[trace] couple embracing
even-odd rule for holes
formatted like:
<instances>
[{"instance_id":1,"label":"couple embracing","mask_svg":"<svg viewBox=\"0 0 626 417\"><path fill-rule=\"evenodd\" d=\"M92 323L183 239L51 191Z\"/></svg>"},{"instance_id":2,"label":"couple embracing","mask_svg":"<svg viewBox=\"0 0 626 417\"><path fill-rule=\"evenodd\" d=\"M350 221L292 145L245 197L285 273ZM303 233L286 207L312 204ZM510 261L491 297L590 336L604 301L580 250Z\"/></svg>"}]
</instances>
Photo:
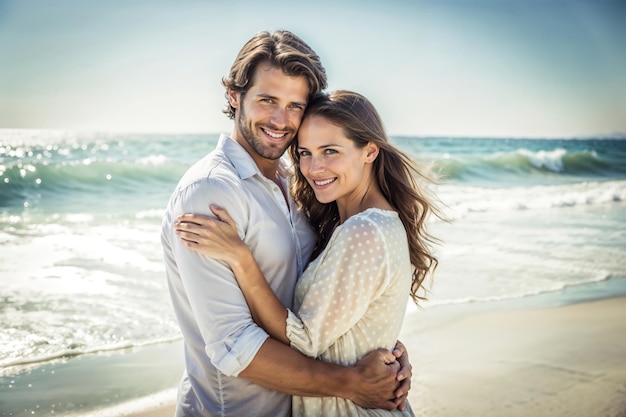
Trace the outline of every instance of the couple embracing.
<instances>
[{"instance_id":1,"label":"couple embracing","mask_svg":"<svg viewBox=\"0 0 626 417\"><path fill-rule=\"evenodd\" d=\"M412 161L390 143L376 108L362 94L346 91L326 92L326 74L317 54L301 39L288 31L259 32L242 47L224 82L228 104L224 112L235 122L231 136L222 135L215 149L186 172L171 197L163 222L162 241L171 300L184 340L186 368L179 389L175 416L413 416L406 398L410 386L411 368L404 346L398 340L409 296L417 303L423 281L438 263L430 252L425 223L434 206L420 186L422 174Z\"/></svg>"}]
</instances>

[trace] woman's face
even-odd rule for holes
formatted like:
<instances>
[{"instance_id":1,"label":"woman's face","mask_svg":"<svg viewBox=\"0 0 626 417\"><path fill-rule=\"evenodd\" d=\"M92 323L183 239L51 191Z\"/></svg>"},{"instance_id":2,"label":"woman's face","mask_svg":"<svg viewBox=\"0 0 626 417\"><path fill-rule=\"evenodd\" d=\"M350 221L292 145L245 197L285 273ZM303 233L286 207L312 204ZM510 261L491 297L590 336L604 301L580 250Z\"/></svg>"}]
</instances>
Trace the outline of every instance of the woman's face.
<instances>
[{"instance_id":1,"label":"woman's face","mask_svg":"<svg viewBox=\"0 0 626 417\"><path fill-rule=\"evenodd\" d=\"M320 116L307 116L301 124L298 134L298 145L297 150L300 157L300 170L312 188L318 201L322 203L329 203L336 200L339 206L360 201L369 186L371 166L369 152L371 147L357 148L354 141L346 137L343 129Z\"/></svg>"}]
</instances>

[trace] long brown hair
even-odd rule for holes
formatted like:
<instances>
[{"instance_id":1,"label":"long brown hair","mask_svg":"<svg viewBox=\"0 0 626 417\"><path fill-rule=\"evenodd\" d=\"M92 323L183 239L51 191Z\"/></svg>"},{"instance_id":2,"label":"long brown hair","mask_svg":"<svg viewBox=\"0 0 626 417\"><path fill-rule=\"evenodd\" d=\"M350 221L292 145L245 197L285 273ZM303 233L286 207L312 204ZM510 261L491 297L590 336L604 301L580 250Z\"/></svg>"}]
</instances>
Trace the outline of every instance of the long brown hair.
<instances>
[{"instance_id":1,"label":"long brown hair","mask_svg":"<svg viewBox=\"0 0 626 417\"><path fill-rule=\"evenodd\" d=\"M266 31L259 32L243 46L232 65L228 76L222 79L222 83L226 89L227 105L223 111L232 120L235 116L235 110L228 100L228 89L244 94L249 90L252 77L257 66L262 63L268 63L273 67L281 69L288 76L305 76L308 82L309 92L309 100L316 96L327 87L327 79L324 67L315 51L299 37L289 31L279 30L271 33Z\"/></svg>"},{"instance_id":2,"label":"long brown hair","mask_svg":"<svg viewBox=\"0 0 626 417\"><path fill-rule=\"evenodd\" d=\"M373 174L383 195L398 213L406 231L413 274L410 294L416 304L427 298L418 293L426 277L434 272L438 262L431 252L430 245L436 241L426 230L427 217L432 213L441 217L438 209L426 196L426 192L418 180L432 181L432 177L425 174L411 158L390 143L380 116L370 101L360 94L340 89L327 95L319 95L308 105L304 117L320 116L343 129L345 135L361 148L371 142L379 146L379 153L373 165ZM313 190L301 172L296 139L289 149L291 157L295 164L295 179L291 189L295 200L308 217L310 225L317 232L318 240L313 254L314 258L323 250L339 220L339 214L336 202L325 204L318 202Z\"/></svg>"}]
</instances>

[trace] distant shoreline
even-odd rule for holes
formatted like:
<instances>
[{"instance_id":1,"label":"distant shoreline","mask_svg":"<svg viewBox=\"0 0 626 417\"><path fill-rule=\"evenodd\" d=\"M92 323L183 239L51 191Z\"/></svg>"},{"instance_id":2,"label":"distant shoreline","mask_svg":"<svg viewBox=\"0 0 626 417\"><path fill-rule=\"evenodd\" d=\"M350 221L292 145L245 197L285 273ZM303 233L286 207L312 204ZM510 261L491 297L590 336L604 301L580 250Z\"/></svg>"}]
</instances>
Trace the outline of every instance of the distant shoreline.
<instances>
[{"instance_id":1,"label":"distant shoreline","mask_svg":"<svg viewBox=\"0 0 626 417\"><path fill-rule=\"evenodd\" d=\"M464 135L439 133L435 134L413 133L398 133L388 132L389 136L393 139L404 139L408 138L421 139L444 139L461 140L466 139L470 140L474 139L513 140L544 140L548 141L557 140L626 140L626 132L618 132L559 136L553 135L539 136L541 135L529 136L515 134L499 135L485 134L487 135L473 134L468 134ZM157 131L145 130L105 129L83 129L61 128L0 128L0 134L13 133L28 133L53 132L59 134L67 133L103 135L113 135L124 134L140 136L159 136L163 135L182 136L218 136L223 133L229 134L229 131L222 132L171 130L155 130Z\"/></svg>"}]
</instances>

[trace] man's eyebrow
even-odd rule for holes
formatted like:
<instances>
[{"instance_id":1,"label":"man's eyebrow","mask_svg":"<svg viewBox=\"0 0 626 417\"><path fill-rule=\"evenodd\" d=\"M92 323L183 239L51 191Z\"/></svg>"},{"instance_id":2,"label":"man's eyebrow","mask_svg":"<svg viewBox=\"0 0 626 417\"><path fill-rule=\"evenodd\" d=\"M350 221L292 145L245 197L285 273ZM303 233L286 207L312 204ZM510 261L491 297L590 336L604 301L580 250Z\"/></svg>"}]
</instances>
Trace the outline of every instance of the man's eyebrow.
<instances>
[{"instance_id":1,"label":"man's eyebrow","mask_svg":"<svg viewBox=\"0 0 626 417\"><path fill-rule=\"evenodd\" d=\"M255 94L255 96L259 97L268 98L276 100L278 99L278 97L269 93L260 92ZM296 104L304 106L308 105L307 104L307 102L294 101L293 104Z\"/></svg>"},{"instance_id":2,"label":"man's eyebrow","mask_svg":"<svg viewBox=\"0 0 626 417\"><path fill-rule=\"evenodd\" d=\"M265 98L274 100L278 100L278 97L267 93L260 92L256 94L255 93L255 97L261 98ZM294 101L289 104L293 104L298 105L302 107L306 107L308 103L306 102Z\"/></svg>"}]
</instances>

